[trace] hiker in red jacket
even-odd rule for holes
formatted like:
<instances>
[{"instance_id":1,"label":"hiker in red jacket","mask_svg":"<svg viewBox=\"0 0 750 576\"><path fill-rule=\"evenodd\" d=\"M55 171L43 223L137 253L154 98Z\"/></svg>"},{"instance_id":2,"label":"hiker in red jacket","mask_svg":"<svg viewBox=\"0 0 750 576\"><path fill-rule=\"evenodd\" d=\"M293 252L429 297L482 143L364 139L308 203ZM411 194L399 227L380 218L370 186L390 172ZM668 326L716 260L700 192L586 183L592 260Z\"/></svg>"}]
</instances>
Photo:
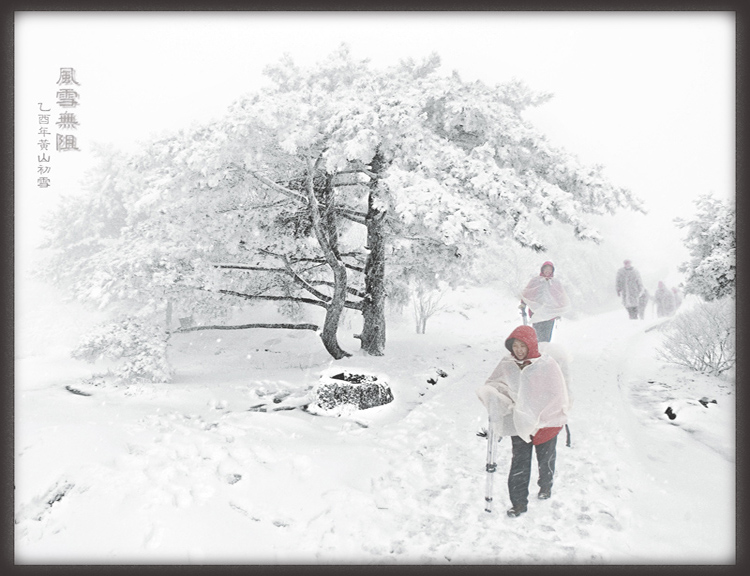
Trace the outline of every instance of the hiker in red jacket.
<instances>
[{"instance_id":1,"label":"hiker in red jacket","mask_svg":"<svg viewBox=\"0 0 750 576\"><path fill-rule=\"evenodd\" d=\"M551 495L555 467L557 435L566 423L570 402L566 383L561 368L551 356L539 353L536 333L531 326L518 326L506 340L505 347L511 353L502 359L483 386L476 393L490 413L490 423L497 436L512 436L512 459L508 482L509 493L512 506L507 512L509 516L516 517L527 511L532 454L535 449L539 468L539 499L548 499Z\"/></svg>"},{"instance_id":2,"label":"hiker in red jacket","mask_svg":"<svg viewBox=\"0 0 750 576\"><path fill-rule=\"evenodd\" d=\"M522 298L521 305L522 309L528 305L529 314L539 342L550 342L555 321L571 310L571 302L560 280L554 277L555 267L551 261L546 261L542 265L538 276L532 277L522 292Z\"/></svg>"}]
</instances>

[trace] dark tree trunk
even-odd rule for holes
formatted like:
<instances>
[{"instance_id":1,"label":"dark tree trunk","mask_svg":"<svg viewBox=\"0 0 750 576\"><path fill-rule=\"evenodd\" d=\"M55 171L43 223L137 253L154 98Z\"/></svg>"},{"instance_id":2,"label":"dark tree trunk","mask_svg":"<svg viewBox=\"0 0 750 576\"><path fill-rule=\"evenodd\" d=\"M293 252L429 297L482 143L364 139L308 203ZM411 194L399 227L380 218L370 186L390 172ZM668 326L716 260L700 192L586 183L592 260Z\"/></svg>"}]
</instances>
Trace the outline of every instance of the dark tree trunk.
<instances>
[{"instance_id":1,"label":"dark tree trunk","mask_svg":"<svg viewBox=\"0 0 750 576\"><path fill-rule=\"evenodd\" d=\"M321 215L313 184L313 164L309 161L307 184L307 194L312 218L313 228L326 260L333 272L334 278L334 289L332 299L327 305L321 338L324 346L334 359L340 359L351 355L340 347L337 338L337 332L340 320L345 304L347 293L347 274L346 269L338 254L336 229L330 229L330 222L335 221L327 218L327 214ZM333 213L333 199L332 195L328 197L327 213Z\"/></svg>"},{"instance_id":2,"label":"dark tree trunk","mask_svg":"<svg viewBox=\"0 0 750 576\"><path fill-rule=\"evenodd\" d=\"M376 177L371 180L366 220L367 230L367 237L369 252L365 266L365 298L363 302L363 329L360 336L362 349L370 355L381 356L385 354L386 334L385 303L386 299L385 280L385 218L386 212L376 206L379 192L378 176L384 168L382 157L379 152L372 161L371 168Z\"/></svg>"},{"instance_id":3,"label":"dark tree trunk","mask_svg":"<svg viewBox=\"0 0 750 576\"><path fill-rule=\"evenodd\" d=\"M335 359L339 359L350 356L351 354L343 350L340 346L337 339L337 332L346 297L346 290L347 276L345 267L342 265L333 267L332 268L334 276L334 292L333 297L328 306L321 335L321 338L325 348Z\"/></svg>"}]
</instances>

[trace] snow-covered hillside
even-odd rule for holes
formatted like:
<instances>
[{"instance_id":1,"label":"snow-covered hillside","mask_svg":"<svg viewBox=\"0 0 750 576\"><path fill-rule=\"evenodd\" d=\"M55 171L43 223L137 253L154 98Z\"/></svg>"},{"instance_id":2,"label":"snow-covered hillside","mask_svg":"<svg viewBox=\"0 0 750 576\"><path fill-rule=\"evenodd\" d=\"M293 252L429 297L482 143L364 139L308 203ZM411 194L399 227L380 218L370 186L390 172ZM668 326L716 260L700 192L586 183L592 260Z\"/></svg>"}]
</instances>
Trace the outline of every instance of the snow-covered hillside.
<instances>
[{"instance_id":1,"label":"snow-covered hillside","mask_svg":"<svg viewBox=\"0 0 750 576\"><path fill-rule=\"evenodd\" d=\"M484 512L486 440L476 435L486 423L486 414L475 394L504 352L503 340L520 321L516 304L489 287L452 294L452 312L431 318L425 335L417 335L409 318L390 321L386 357L361 356L351 328L341 329L341 345L355 356L334 362L311 331L198 332L175 335L170 355L178 373L173 384L111 387L80 383L96 368L68 358L68 350L90 319L79 307L60 303L54 291L29 282L17 311L15 405L15 561L19 564L335 564L724 564L735 562L735 398L733 377L708 378L656 360L661 333L650 329L658 320L632 321L614 299L610 313L561 321L552 339L572 352L571 448L560 437L553 497L545 502L531 498L528 512L515 520L506 516L510 441L500 441L494 513ZM380 374L388 380L395 398L392 403L367 410L324 416L289 407L303 405L311 388L330 367ZM532 470L532 497L537 476Z\"/></svg>"}]
</instances>

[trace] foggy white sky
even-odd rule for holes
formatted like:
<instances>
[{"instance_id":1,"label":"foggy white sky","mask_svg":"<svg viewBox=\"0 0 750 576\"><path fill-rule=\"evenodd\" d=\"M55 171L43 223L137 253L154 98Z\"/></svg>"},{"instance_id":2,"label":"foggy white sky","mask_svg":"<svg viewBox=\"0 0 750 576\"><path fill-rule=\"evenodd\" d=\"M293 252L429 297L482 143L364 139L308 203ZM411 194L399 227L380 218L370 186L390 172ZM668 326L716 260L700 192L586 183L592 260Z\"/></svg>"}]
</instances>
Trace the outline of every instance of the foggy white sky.
<instances>
[{"instance_id":1,"label":"foggy white sky","mask_svg":"<svg viewBox=\"0 0 750 576\"><path fill-rule=\"evenodd\" d=\"M263 69L287 52L300 64L313 64L345 42L357 58L369 58L376 66L388 66L407 56L418 60L438 52L446 70L457 70L463 78L493 84L519 78L535 90L552 92L556 97L529 116L554 144L561 145L588 163L602 163L613 182L631 189L645 201L651 215L633 221L641 229L623 248L623 255L644 266L661 267L656 257L674 266L686 258L678 229L671 223L674 216L689 217L694 213L693 199L709 191L723 199L734 200L735 21L731 12L480 12L412 13L168 12L17 12L15 23L16 252L21 258L36 241L39 218L65 190L73 189L89 159L87 150L93 140L127 148L152 136L219 116L234 99L260 86ZM54 103L61 67L75 67L81 103L75 112L81 125L77 132L80 153L55 154L51 163L53 187L45 190L36 187L38 102Z\"/></svg>"}]
</instances>

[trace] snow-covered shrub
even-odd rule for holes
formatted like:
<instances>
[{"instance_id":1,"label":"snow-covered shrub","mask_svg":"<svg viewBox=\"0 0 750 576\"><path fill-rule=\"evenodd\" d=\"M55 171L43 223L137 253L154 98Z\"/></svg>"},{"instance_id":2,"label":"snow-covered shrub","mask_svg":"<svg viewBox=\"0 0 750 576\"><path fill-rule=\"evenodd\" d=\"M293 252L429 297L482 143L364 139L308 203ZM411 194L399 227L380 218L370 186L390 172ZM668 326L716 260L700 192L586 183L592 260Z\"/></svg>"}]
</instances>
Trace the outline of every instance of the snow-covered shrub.
<instances>
[{"instance_id":1,"label":"snow-covered shrub","mask_svg":"<svg viewBox=\"0 0 750 576\"><path fill-rule=\"evenodd\" d=\"M166 357L168 335L159 327L134 318L127 318L121 321L103 325L84 337L72 354L74 358L91 362L101 359L121 361L113 373L118 379L129 382L169 382L172 377L172 370Z\"/></svg>"},{"instance_id":2,"label":"snow-covered shrub","mask_svg":"<svg viewBox=\"0 0 750 576\"><path fill-rule=\"evenodd\" d=\"M701 302L674 317L666 326L664 330L666 334L659 356L664 360L684 366L696 371L714 375L718 375L734 367L736 360L734 302L730 297L709 302Z\"/></svg>"}]
</instances>

